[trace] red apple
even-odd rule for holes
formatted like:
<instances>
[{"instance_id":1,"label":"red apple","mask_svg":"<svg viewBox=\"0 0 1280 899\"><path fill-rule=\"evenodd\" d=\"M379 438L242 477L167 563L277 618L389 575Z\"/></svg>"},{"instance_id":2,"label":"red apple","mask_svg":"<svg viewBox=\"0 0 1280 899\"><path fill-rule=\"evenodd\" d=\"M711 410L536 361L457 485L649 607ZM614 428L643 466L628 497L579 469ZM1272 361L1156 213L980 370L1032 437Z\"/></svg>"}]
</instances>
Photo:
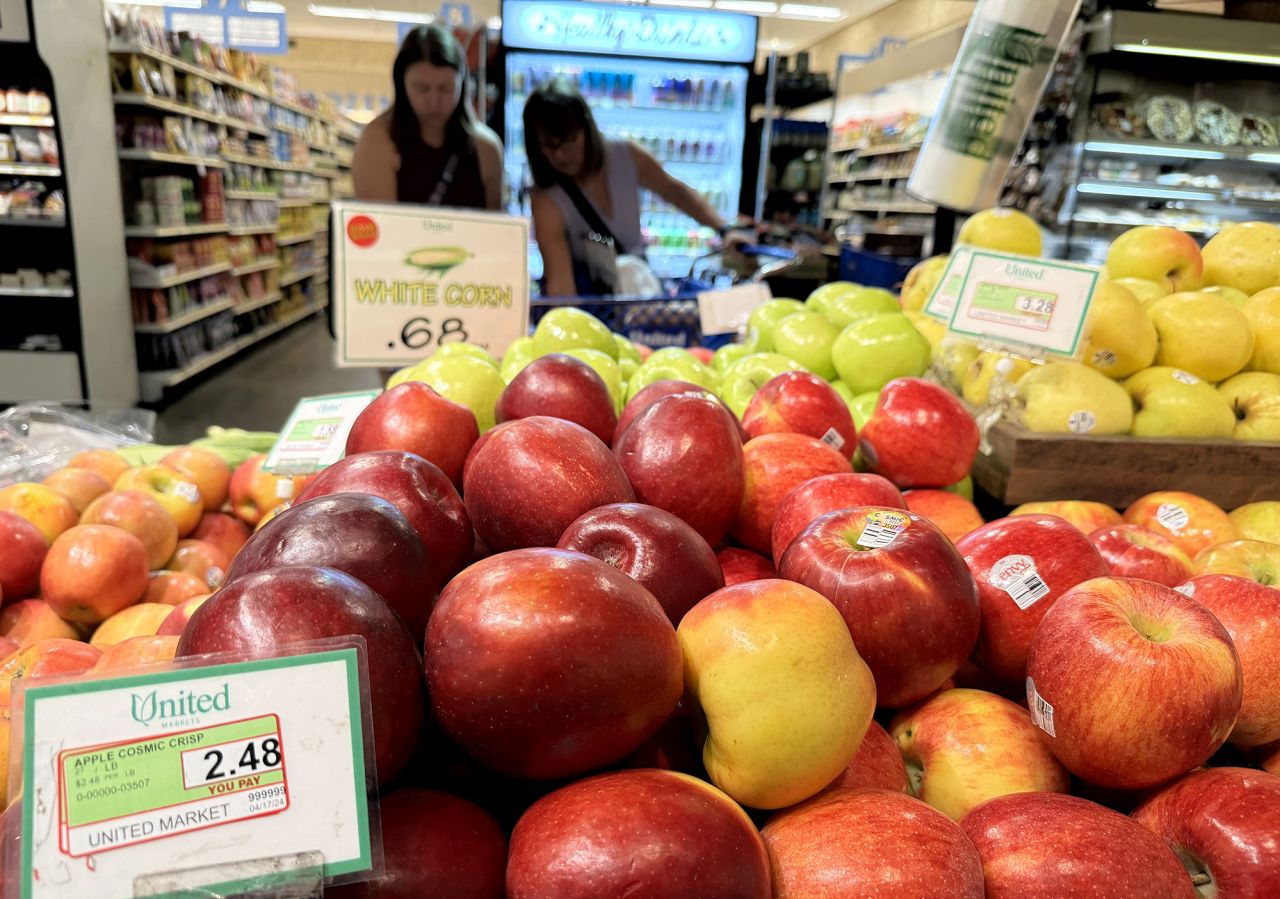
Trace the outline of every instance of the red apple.
<instances>
[{"instance_id":1,"label":"red apple","mask_svg":"<svg viewBox=\"0 0 1280 899\"><path fill-rule=\"evenodd\" d=\"M0 663L16 652L21 648L16 641L7 637L0 637Z\"/></svg>"},{"instance_id":2,"label":"red apple","mask_svg":"<svg viewBox=\"0 0 1280 899\"><path fill-rule=\"evenodd\" d=\"M16 482L0 489L0 511L15 514L33 524L50 545L61 534L77 523L78 513L70 501L57 491L46 485L29 482Z\"/></svg>"},{"instance_id":3,"label":"red apple","mask_svg":"<svg viewBox=\"0 0 1280 899\"><path fill-rule=\"evenodd\" d=\"M856 754L844 772L822 792L827 793L840 790L879 789L903 793L909 793L907 770L901 754L893 739L879 723L872 721Z\"/></svg>"},{"instance_id":4,"label":"red apple","mask_svg":"<svg viewBox=\"0 0 1280 899\"><path fill-rule=\"evenodd\" d=\"M900 487L946 487L959 481L967 475L978 450L979 432L973 417L953 394L935 382L909 377L890 381L883 389L873 412L860 434L859 450L870 470L884 476Z\"/></svg>"},{"instance_id":5,"label":"red apple","mask_svg":"<svg viewBox=\"0 0 1280 899\"><path fill-rule=\"evenodd\" d=\"M809 480L826 475L850 473L849 461L838 451L816 439L798 434L767 434L750 440L743 448L744 470L744 487L741 506L732 532L735 539L747 548L769 553L772 549L772 530L784 497L792 490Z\"/></svg>"},{"instance_id":6,"label":"red apple","mask_svg":"<svg viewBox=\"0 0 1280 899\"><path fill-rule=\"evenodd\" d=\"M280 477L260 470L267 457L264 452L250 457L236 468L229 483L229 497L232 509L237 518L251 527L258 524L262 518L284 502L298 497L310 480L309 476Z\"/></svg>"},{"instance_id":7,"label":"red apple","mask_svg":"<svg viewBox=\"0 0 1280 899\"><path fill-rule=\"evenodd\" d=\"M428 625L425 654L428 691L437 721L473 758L496 771L527 779L549 779L577 774L614 762L637 748L660 727L680 699L683 681L682 659L675 631L656 599L644 588L605 562L577 553L542 548L511 551L480 561L454 578L439 598Z\"/></svg>"},{"instance_id":8,"label":"red apple","mask_svg":"<svg viewBox=\"0 0 1280 899\"><path fill-rule=\"evenodd\" d=\"M1159 838L1120 813L1078 797L1053 793L1031 792L1008 795L990 800L969 813L960 823L980 854L989 899L1048 899L1095 896L1110 899L1196 899L1197 893L1178 859Z\"/></svg>"},{"instance_id":9,"label":"red apple","mask_svg":"<svg viewBox=\"0 0 1280 899\"><path fill-rule=\"evenodd\" d=\"M104 449L94 449L80 452L73 456L67 463L68 467L82 468L95 472L110 483L114 483L120 475L131 467L130 463L116 451Z\"/></svg>"},{"instance_id":10,"label":"red apple","mask_svg":"<svg viewBox=\"0 0 1280 899\"><path fill-rule=\"evenodd\" d=\"M983 899L982 863L969 837L946 816L906 794L875 789L837 791L821 795L773 816L761 831L772 863L775 897L821 897L831 899Z\"/></svg>"},{"instance_id":11,"label":"red apple","mask_svg":"<svg viewBox=\"0 0 1280 899\"><path fill-rule=\"evenodd\" d=\"M1062 763L1076 775L1102 787L1140 789L1163 783L1203 763L1227 740L1241 708L1242 669L1228 632L1205 607L1168 587L1137 579L1097 578L1070 589L1044 615L1032 638L1027 661L1027 702L1047 744Z\"/></svg>"},{"instance_id":12,"label":"red apple","mask_svg":"<svg viewBox=\"0 0 1280 899\"><path fill-rule=\"evenodd\" d=\"M974 657L979 667L1005 682L1021 682L1025 675L1027 653L1034 631L1046 612L1067 590L1088 579L1108 575L1107 565L1089 539L1066 521L1051 515L1020 515L992 521L960 539L956 544L977 584L982 614L982 624Z\"/></svg>"},{"instance_id":13,"label":"red apple","mask_svg":"<svg viewBox=\"0 0 1280 899\"><path fill-rule=\"evenodd\" d=\"M1175 491L1161 491L1142 496L1125 510L1124 519L1126 523L1142 526L1172 540L1192 559L1201 551L1216 544L1240 538L1238 530L1225 511L1213 503L1194 494Z\"/></svg>"},{"instance_id":14,"label":"red apple","mask_svg":"<svg viewBox=\"0 0 1280 899\"><path fill-rule=\"evenodd\" d=\"M466 457L463 464L462 474L463 482L465 485L466 476L472 465L475 459L483 447L491 437L515 422L508 422L506 423L498 424L481 434L477 441L473 444Z\"/></svg>"},{"instance_id":15,"label":"red apple","mask_svg":"<svg viewBox=\"0 0 1280 899\"><path fill-rule=\"evenodd\" d=\"M933 522L954 542L983 525L984 521L976 506L969 500L951 491L932 489L907 490L903 495L907 508Z\"/></svg>"},{"instance_id":16,"label":"red apple","mask_svg":"<svg viewBox=\"0 0 1280 899\"><path fill-rule=\"evenodd\" d=\"M862 507L831 512L817 519L790 545L779 567L780 576L817 590L837 607L846 621L858 651L874 674L878 706L895 708L923 699L953 675L971 651L979 631L979 605L974 581L955 547L932 523L912 513L885 507Z\"/></svg>"},{"instance_id":17,"label":"red apple","mask_svg":"<svg viewBox=\"0 0 1280 899\"><path fill-rule=\"evenodd\" d=\"M71 503L77 514L81 514L90 502L111 489L111 483L96 473L87 469L67 467L53 472L43 479L42 483L60 493Z\"/></svg>"},{"instance_id":18,"label":"red apple","mask_svg":"<svg viewBox=\"0 0 1280 899\"><path fill-rule=\"evenodd\" d=\"M604 774L573 783L537 801L520 819L512 834L506 879L507 899L598 899L602 897L684 897L702 899L770 899L770 864L760 835L740 806L712 785L675 771L639 770Z\"/></svg>"},{"instance_id":19,"label":"red apple","mask_svg":"<svg viewBox=\"0 0 1280 899\"><path fill-rule=\"evenodd\" d=\"M614 443L614 453L636 493L638 501L661 508L683 519L714 548L723 540L738 513L743 493L743 448L736 420L717 400L705 396L681 394L659 398L638 415ZM632 401L633 405L644 397L643 389Z\"/></svg>"},{"instance_id":20,"label":"red apple","mask_svg":"<svg viewBox=\"0 0 1280 899\"><path fill-rule=\"evenodd\" d=\"M242 522L228 514L213 512L204 514L191 536L191 538L215 545L223 551L229 560L233 559L239 550L249 538L250 532Z\"/></svg>"},{"instance_id":21,"label":"red apple","mask_svg":"<svg viewBox=\"0 0 1280 899\"><path fill-rule=\"evenodd\" d=\"M1280 776L1280 741L1260 748L1250 755L1262 769L1274 775Z\"/></svg>"},{"instance_id":22,"label":"red apple","mask_svg":"<svg viewBox=\"0 0 1280 899\"><path fill-rule=\"evenodd\" d=\"M155 496L141 490L110 491L92 502L80 517L80 524L107 525L123 529L138 538L146 547L150 569L161 569L175 551L179 537L177 524Z\"/></svg>"},{"instance_id":23,"label":"red apple","mask_svg":"<svg viewBox=\"0 0 1280 899\"><path fill-rule=\"evenodd\" d=\"M406 787L381 797L380 802L384 861L382 875L373 880L325 889L327 899L449 899L504 899L504 881L507 858L507 840L497 822L481 808L459 797L441 791Z\"/></svg>"},{"instance_id":24,"label":"red apple","mask_svg":"<svg viewBox=\"0 0 1280 899\"><path fill-rule=\"evenodd\" d=\"M785 495L778 507L771 533L771 546L774 563L778 564L793 540L815 519L829 512L861 506L879 506L907 509L905 501L896 487L883 477L874 474L846 472L812 478L800 484Z\"/></svg>"},{"instance_id":25,"label":"red apple","mask_svg":"<svg viewBox=\"0 0 1280 899\"><path fill-rule=\"evenodd\" d=\"M175 606L194 596L207 595L211 590L206 579L197 577L189 572L160 570L151 572L147 590L141 602L165 604ZM220 573L219 581L223 580Z\"/></svg>"},{"instance_id":26,"label":"red apple","mask_svg":"<svg viewBox=\"0 0 1280 899\"><path fill-rule=\"evenodd\" d=\"M1139 578L1172 587L1182 583L1193 574L1192 561L1174 542L1159 534L1135 525L1120 524L1098 529L1088 535L1106 562L1113 576Z\"/></svg>"},{"instance_id":27,"label":"red apple","mask_svg":"<svg viewBox=\"0 0 1280 899\"><path fill-rule=\"evenodd\" d=\"M365 640L378 783L389 783L412 759L424 718L424 699L419 656L413 639L397 616L369 587L347 574L331 569L301 566L282 566L235 578L199 607L181 634L177 658L223 652L270 655L286 644L353 635Z\"/></svg>"},{"instance_id":28,"label":"red apple","mask_svg":"<svg viewBox=\"0 0 1280 899\"><path fill-rule=\"evenodd\" d=\"M228 583L251 573L288 565L325 567L343 571L367 585L399 615L416 642L424 632L437 585L427 570L427 559L420 540L405 516L389 501L369 494L341 493L308 499L280 513L250 538L226 574Z\"/></svg>"},{"instance_id":29,"label":"red apple","mask_svg":"<svg viewBox=\"0 0 1280 899\"><path fill-rule=\"evenodd\" d=\"M1115 509L1102 503L1087 501L1043 501L1025 503L1013 509L1008 515L1012 516L1027 514L1049 514L1062 518L1084 533L1088 534L1101 528L1124 523L1124 518Z\"/></svg>"},{"instance_id":30,"label":"red apple","mask_svg":"<svg viewBox=\"0 0 1280 899\"><path fill-rule=\"evenodd\" d=\"M717 553L717 558L720 563L726 587L754 580L777 578L776 568L769 559L757 553L734 547L728 547Z\"/></svg>"},{"instance_id":31,"label":"red apple","mask_svg":"<svg viewBox=\"0 0 1280 899\"><path fill-rule=\"evenodd\" d=\"M225 504L229 495L229 486L232 475L231 469L221 456L207 448L195 446L184 446L176 449L162 458L160 464L174 470L196 485L202 497L205 512L215 512Z\"/></svg>"},{"instance_id":32,"label":"red apple","mask_svg":"<svg viewBox=\"0 0 1280 899\"><path fill-rule=\"evenodd\" d=\"M347 440L346 451L347 456L378 450L400 450L416 454L439 467L456 487L461 487L463 461L480 434L474 413L467 407L449 400L423 382L407 381L381 394L355 420Z\"/></svg>"},{"instance_id":33,"label":"red apple","mask_svg":"<svg viewBox=\"0 0 1280 899\"><path fill-rule=\"evenodd\" d=\"M40 569L49 548L49 544L39 530L31 522L12 512L0 511L0 596L9 602L30 596L38 586Z\"/></svg>"},{"instance_id":34,"label":"red apple","mask_svg":"<svg viewBox=\"0 0 1280 899\"><path fill-rule=\"evenodd\" d=\"M161 464L152 464L130 469L120 476L113 484L113 491L124 491L137 490L153 496L173 519L177 525L179 537L188 535L195 528L204 512L204 500L197 484L188 476Z\"/></svg>"},{"instance_id":35,"label":"red apple","mask_svg":"<svg viewBox=\"0 0 1280 899\"><path fill-rule=\"evenodd\" d=\"M1145 801L1132 814L1132 818L1163 839L1180 858L1188 871L1208 879L1201 894L1231 899L1268 899L1275 896L1280 878L1280 777L1251 769L1227 767L1193 772Z\"/></svg>"},{"instance_id":36,"label":"red apple","mask_svg":"<svg viewBox=\"0 0 1280 899\"><path fill-rule=\"evenodd\" d=\"M622 503L599 507L586 513L573 522L561 536L556 548L580 552L602 560L623 572L652 593L662 606L673 625L678 625L685 613L700 600L725 586L720 564L711 548L699 534L675 515L655 507L636 503Z\"/></svg>"},{"instance_id":37,"label":"red apple","mask_svg":"<svg viewBox=\"0 0 1280 899\"><path fill-rule=\"evenodd\" d=\"M1259 584L1247 578L1230 575L1211 574L1195 576L1176 589L1206 607L1228 631L1240 661L1244 677L1243 696L1239 716L1229 738L1230 742L1243 748L1252 748L1280 739L1280 589Z\"/></svg>"},{"instance_id":38,"label":"red apple","mask_svg":"<svg viewBox=\"0 0 1280 899\"><path fill-rule=\"evenodd\" d=\"M749 439L768 433L797 433L820 439L850 459L857 447L855 426L848 406L828 382L810 372L790 371L774 377L758 390L747 405L741 424Z\"/></svg>"},{"instance_id":39,"label":"red apple","mask_svg":"<svg viewBox=\"0 0 1280 899\"><path fill-rule=\"evenodd\" d=\"M643 388L625 405L620 416L610 445L616 450L619 439L632 422L651 406L658 401L669 396L682 395L692 395L714 400L730 415L741 442L745 442L745 436L737 417L716 395L706 388L687 382L675 380L659 380Z\"/></svg>"},{"instance_id":40,"label":"red apple","mask_svg":"<svg viewBox=\"0 0 1280 899\"><path fill-rule=\"evenodd\" d=\"M75 626L61 618L43 599L26 599L7 604L0 613L0 634L16 642L21 648L45 639L54 638L77 640L82 636Z\"/></svg>"},{"instance_id":41,"label":"red apple","mask_svg":"<svg viewBox=\"0 0 1280 899\"><path fill-rule=\"evenodd\" d=\"M397 507L417 533L426 554L427 569L423 573L437 591L470 561L474 536L470 519L460 497L450 481L438 467L413 453L401 451L377 451L348 456L318 474L296 499L298 503L335 493L367 493L389 501ZM414 631L415 640L420 637L421 631Z\"/></svg>"},{"instance_id":42,"label":"red apple","mask_svg":"<svg viewBox=\"0 0 1280 899\"><path fill-rule=\"evenodd\" d=\"M156 633L160 636L170 635L179 636L183 633L188 622L198 608L210 598L210 594L194 596L174 606L173 610L161 624Z\"/></svg>"},{"instance_id":43,"label":"red apple","mask_svg":"<svg viewBox=\"0 0 1280 899\"><path fill-rule=\"evenodd\" d=\"M128 638L103 649L102 655L91 670L95 672L112 671L121 672L136 668L166 663L174 658L179 640L177 636L144 636Z\"/></svg>"},{"instance_id":44,"label":"red apple","mask_svg":"<svg viewBox=\"0 0 1280 899\"><path fill-rule=\"evenodd\" d=\"M580 515L603 504L634 501L635 496L622 470L603 443L579 425L556 418L535 416L514 421L487 440L465 475L464 491L466 507L477 532L488 546L498 552L518 548L555 545L563 531Z\"/></svg>"},{"instance_id":45,"label":"red apple","mask_svg":"<svg viewBox=\"0 0 1280 899\"><path fill-rule=\"evenodd\" d=\"M688 347L688 352L704 365L711 365L715 351L709 348L701 346Z\"/></svg>"},{"instance_id":46,"label":"red apple","mask_svg":"<svg viewBox=\"0 0 1280 899\"><path fill-rule=\"evenodd\" d=\"M166 564L166 570L190 574L201 580L206 586L206 592L214 590L223 582L230 564L230 560L220 547L198 540L188 538L179 541L173 556Z\"/></svg>"},{"instance_id":47,"label":"red apple","mask_svg":"<svg viewBox=\"0 0 1280 899\"><path fill-rule=\"evenodd\" d=\"M121 529L103 525L78 525L65 532L51 546L41 572L41 594L55 612L69 622L96 623L137 602L146 592L149 573L146 548L135 536Z\"/></svg>"},{"instance_id":48,"label":"red apple","mask_svg":"<svg viewBox=\"0 0 1280 899\"><path fill-rule=\"evenodd\" d=\"M565 354L553 353L533 360L515 376L498 397L495 412L497 423L537 416L547 416L572 422L583 427L607 445L612 439L617 421L612 398L602 378L586 363Z\"/></svg>"}]
</instances>

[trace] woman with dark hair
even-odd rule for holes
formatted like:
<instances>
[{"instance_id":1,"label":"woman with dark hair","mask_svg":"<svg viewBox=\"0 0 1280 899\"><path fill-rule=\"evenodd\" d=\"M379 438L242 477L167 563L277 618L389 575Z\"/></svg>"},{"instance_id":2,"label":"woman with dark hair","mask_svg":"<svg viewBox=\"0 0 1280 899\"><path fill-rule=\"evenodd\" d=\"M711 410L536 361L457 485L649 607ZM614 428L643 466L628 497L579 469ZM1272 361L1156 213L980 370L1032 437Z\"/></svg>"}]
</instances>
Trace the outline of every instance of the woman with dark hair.
<instances>
[{"instance_id":1,"label":"woman with dark hair","mask_svg":"<svg viewBox=\"0 0 1280 899\"><path fill-rule=\"evenodd\" d=\"M544 293L552 297L601 294L600 266L592 263L602 253L600 237L612 238L613 246L602 252L642 257L644 250L640 219L639 189L648 189L701 224L724 234L727 227L715 209L691 187L669 175L651 154L631 141L606 139L601 135L586 100L566 81L558 77L538 87L528 99L523 112L526 149L535 190L530 198L535 234L544 263Z\"/></svg>"},{"instance_id":2,"label":"woman with dark hair","mask_svg":"<svg viewBox=\"0 0 1280 899\"><path fill-rule=\"evenodd\" d=\"M468 99L467 66L462 49L449 31L435 24L416 28L406 36L393 65L395 99L391 108L372 121L363 131L355 151L352 168L356 197L363 200L413 203L467 208L500 209L503 199L502 146L495 133L474 118Z\"/></svg>"}]
</instances>

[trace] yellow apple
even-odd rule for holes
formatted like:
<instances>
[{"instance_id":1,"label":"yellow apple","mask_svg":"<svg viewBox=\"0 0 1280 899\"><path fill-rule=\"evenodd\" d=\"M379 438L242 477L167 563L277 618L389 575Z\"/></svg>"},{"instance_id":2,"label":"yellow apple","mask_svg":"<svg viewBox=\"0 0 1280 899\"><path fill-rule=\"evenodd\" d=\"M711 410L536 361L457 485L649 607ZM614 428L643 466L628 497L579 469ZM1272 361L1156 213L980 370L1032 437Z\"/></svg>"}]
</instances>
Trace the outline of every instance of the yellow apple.
<instances>
[{"instance_id":1,"label":"yellow apple","mask_svg":"<svg viewBox=\"0 0 1280 899\"><path fill-rule=\"evenodd\" d=\"M1240 373L1218 385L1218 392L1227 402L1235 418L1233 436L1238 439L1280 441L1280 374L1254 371Z\"/></svg>"},{"instance_id":2,"label":"yellow apple","mask_svg":"<svg viewBox=\"0 0 1280 899\"><path fill-rule=\"evenodd\" d=\"M918 310L903 310L906 316L916 328L936 350L947 334L947 324Z\"/></svg>"},{"instance_id":3,"label":"yellow apple","mask_svg":"<svg viewBox=\"0 0 1280 899\"><path fill-rule=\"evenodd\" d=\"M981 355L981 351L976 344L958 337L948 337L935 347L932 356L933 364L945 372L950 386L957 390L961 389L969 372Z\"/></svg>"},{"instance_id":4,"label":"yellow apple","mask_svg":"<svg viewBox=\"0 0 1280 899\"><path fill-rule=\"evenodd\" d=\"M1232 287L1251 295L1270 287L1280 285L1280 227L1266 222L1227 223L1206 245L1203 252L1206 284Z\"/></svg>"},{"instance_id":5,"label":"yellow apple","mask_svg":"<svg viewBox=\"0 0 1280 899\"><path fill-rule=\"evenodd\" d=\"M1203 550L1195 556L1193 561L1196 574L1227 574L1247 578L1265 586L1280 587L1280 544L1250 539L1240 539L1218 543Z\"/></svg>"},{"instance_id":6,"label":"yellow apple","mask_svg":"<svg viewBox=\"0 0 1280 899\"><path fill-rule=\"evenodd\" d=\"M970 405L981 406L988 404L992 385L998 375L1011 385L1016 384L1021 377L1036 366L1027 359L993 351L981 351L962 376L961 385L962 396Z\"/></svg>"},{"instance_id":7,"label":"yellow apple","mask_svg":"<svg viewBox=\"0 0 1280 899\"><path fill-rule=\"evenodd\" d=\"M193 532L204 512L204 502L198 486L186 476L161 464L151 464L128 470L118 478L113 486L114 491L138 490L154 497L177 524L180 538Z\"/></svg>"},{"instance_id":8,"label":"yellow apple","mask_svg":"<svg viewBox=\"0 0 1280 899\"><path fill-rule=\"evenodd\" d=\"M411 374L415 366L409 365L394 371L387 380L384 389L389 390L410 379Z\"/></svg>"},{"instance_id":9,"label":"yellow apple","mask_svg":"<svg viewBox=\"0 0 1280 899\"><path fill-rule=\"evenodd\" d=\"M1111 279L1140 278L1167 287L1167 292L1196 290L1203 285L1204 262L1198 244L1188 235L1171 227L1146 225L1133 228L1120 235L1110 246L1106 261L1106 272Z\"/></svg>"},{"instance_id":10,"label":"yellow apple","mask_svg":"<svg viewBox=\"0 0 1280 899\"><path fill-rule=\"evenodd\" d=\"M1230 512L1229 516L1243 538L1280 544L1280 500L1270 500L1250 503L1239 507Z\"/></svg>"},{"instance_id":11,"label":"yellow apple","mask_svg":"<svg viewBox=\"0 0 1280 899\"><path fill-rule=\"evenodd\" d=\"M103 649L134 637L155 635L159 627L172 612L174 607L168 604L140 602L115 613L99 624L89 641L90 645Z\"/></svg>"},{"instance_id":12,"label":"yellow apple","mask_svg":"<svg viewBox=\"0 0 1280 899\"><path fill-rule=\"evenodd\" d=\"M1280 374L1280 287L1269 287L1248 298L1241 308L1252 328L1255 338L1253 354L1246 366L1248 370Z\"/></svg>"},{"instance_id":13,"label":"yellow apple","mask_svg":"<svg viewBox=\"0 0 1280 899\"><path fill-rule=\"evenodd\" d=\"M1185 437L1230 437L1236 425L1236 418L1225 398L1211 385L1186 371L1157 365L1134 374L1123 383L1133 400L1135 411L1131 433L1136 436Z\"/></svg>"},{"instance_id":14,"label":"yellow apple","mask_svg":"<svg viewBox=\"0 0 1280 899\"><path fill-rule=\"evenodd\" d=\"M1238 289L1222 285L1212 285L1207 287L1203 288L1203 292L1210 293L1221 296L1229 300L1239 307L1243 307L1244 303L1249 299L1249 295Z\"/></svg>"},{"instance_id":15,"label":"yellow apple","mask_svg":"<svg viewBox=\"0 0 1280 899\"><path fill-rule=\"evenodd\" d=\"M1175 293L1153 303L1147 311L1158 335L1159 343L1155 361L1157 365L1181 369L1213 383L1219 382L1241 370L1249 361L1254 349L1254 335L1248 319L1240 309L1223 297L1196 291Z\"/></svg>"},{"instance_id":16,"label":"yellow apple","mask_svg":"<svg viewBox=\"0 0 1280 899\"><path fill-rule=\"evenodd\" d=\"M684 658L685 690L705 715L708 734L701 754L710 780L742 805L763 809L785 808L814 795L840 775L857 752L875 706L875 686L870 671L857 652L844 619L828 600L802 585L780 580L758 580L724 588L701 601L683 617L677 631Z\"/></svg>"},{"instance_id":17,"label":"yellow apple","mask_svg":"<svg viewBox=\"0 0 1280 899\"><path fill-rule=\"evenodd\" d=\"M888 728L906 763L910 785L915 796L957 821L982 802L1011 793L1032 792L1068 792L1070 777L1039 737L1028 710L1004 698L981 690L960 688L940 692L913 709L901 712Z\"/></svg>"},{"instance_id":18,"label":"yellow apple","mask_svg":"<svg viewBox=\"0 0 1280 899\"><path fill-rule=\"evenodd\" d=\"M1042 251L1042 239L1040 229L1033 219L1018 210L1001 208L994 208L981 211L970 217L961 228L957 237L957 243L1002 252L1039 257Z\"/></svg>"},{"instance_id":19,"label":"yellow apple","mask_svg":"<svg viewBox=\"0 0 1280 899\"><path fill-rule=\"evenodd\" d=\"M1092 369L1078 363L1049 363L1035 368L1019 378L1016 387L1022 410L1022 421L1029 430L1040 432L1075 433L1098 435L1127 433L1132 425L1133 411L1130 396L1121 385Z\"/></svg>"},{"instance_id":20,"label":"yellow apple","mask_svg":"<svg viewBox=\"0 0 1280 899\"><path fill-rule=\"evenodd\" d=\"M903 283L900 302L904 311L922 311L931 297L949 261L950 256L942 255L925 259L910 270Z\"/></svg>"},{"instance_id":21,"label":"yellow apple","mask_svg":"<svg viewBox=\"0 0 1280 899\"><path fill-rule=\"evenodd\" d=\"M1166 284L1141 278L1129 277L1113 279L1109 282L1118 285L1130 291L1145 308L1150 302L1168 295L1171 292Z\"/></svg>"},{"instance_id":22,"label":"yellow apple","mask_svg":"<svg viewBox=\"0 0 1280 899\"><path fill-rule=\"evenodd\" d=\"M1115 282L1103 282L1095 292L1085 332L1083 359L1085 364L1114 379L1124 378L1151 365L1156 355L1157 345L1156 331L1138 299L1129 290Z\"/></svg>"}]
</instances>

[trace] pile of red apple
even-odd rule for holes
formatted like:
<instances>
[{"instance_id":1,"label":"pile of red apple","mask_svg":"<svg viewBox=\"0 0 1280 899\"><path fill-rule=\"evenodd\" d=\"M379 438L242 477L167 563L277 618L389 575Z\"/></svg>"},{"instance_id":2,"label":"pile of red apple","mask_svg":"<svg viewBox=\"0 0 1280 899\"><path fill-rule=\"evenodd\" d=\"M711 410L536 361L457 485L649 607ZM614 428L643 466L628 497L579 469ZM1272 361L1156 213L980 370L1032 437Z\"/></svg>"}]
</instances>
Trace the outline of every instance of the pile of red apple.
<instances>
[{"instance_id":1,"label":"pile of red apple","mask_svg":"<svg viewBox=\"0 0 1280 899\"><path fill-rule=\"evenodd\" d=\"M255 459L229 477L233 512L257 530L233 548L212 490L186 532L225 549L225 559L201 558L204 597L164 608L169 655L272 651L291 642L354 634L366 640L386 871L376 881L331 891L342 896L555 897L1147 897L1280 896L1280 777L1280 702L1280 503L1260 503L1231 514L1184 492L1152 493L1121 514L1092 502L1046 503L985 524L970 501L944 488L964 479L978 446L975 422L946 389L913 377L891 382L859 433L842 398L820 377L789 371L763 386L740 421L713 393L679 381L653 383L616 414L604 382L584 362L557 354L532 361L498 398L496 426L481 435L473 413L416 381L387 390L354 423L344 459L305 482L289 507L274 508L275 484ZM12 680L101 666L94 647L72 654L70 637L99 633L150 596L159 549L127 513L61 530L0 490L0 625L22 649L0 663L0 691ZM120 625L121 646L152 638ZM194 469L181 482L211 491Z\"/></svg>"}]
</instances>

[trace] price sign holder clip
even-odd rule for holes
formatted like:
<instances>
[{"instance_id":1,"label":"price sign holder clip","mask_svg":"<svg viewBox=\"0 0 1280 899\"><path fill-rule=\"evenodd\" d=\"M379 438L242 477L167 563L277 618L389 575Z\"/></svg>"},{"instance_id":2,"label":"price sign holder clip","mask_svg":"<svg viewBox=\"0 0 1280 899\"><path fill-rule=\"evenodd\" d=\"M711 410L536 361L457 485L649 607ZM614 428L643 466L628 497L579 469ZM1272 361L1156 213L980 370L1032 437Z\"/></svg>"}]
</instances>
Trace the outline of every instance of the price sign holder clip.
<instances>
[{"instance_id":1,"label":"price sign holder clip","mask_svg":"<svg viewBox=\"0 0 1280 899\"><path fill-rule=\"evenodd\" d=\"M232 895L242 899L323 899L325 883L325 861L323 852L313 850L223 865L205 866L140 876L134 881L134 899L227 899ZM260 883L262 886L230 894L217 893L209 888L208 883Z\"/></svg>"}]
</instances>

